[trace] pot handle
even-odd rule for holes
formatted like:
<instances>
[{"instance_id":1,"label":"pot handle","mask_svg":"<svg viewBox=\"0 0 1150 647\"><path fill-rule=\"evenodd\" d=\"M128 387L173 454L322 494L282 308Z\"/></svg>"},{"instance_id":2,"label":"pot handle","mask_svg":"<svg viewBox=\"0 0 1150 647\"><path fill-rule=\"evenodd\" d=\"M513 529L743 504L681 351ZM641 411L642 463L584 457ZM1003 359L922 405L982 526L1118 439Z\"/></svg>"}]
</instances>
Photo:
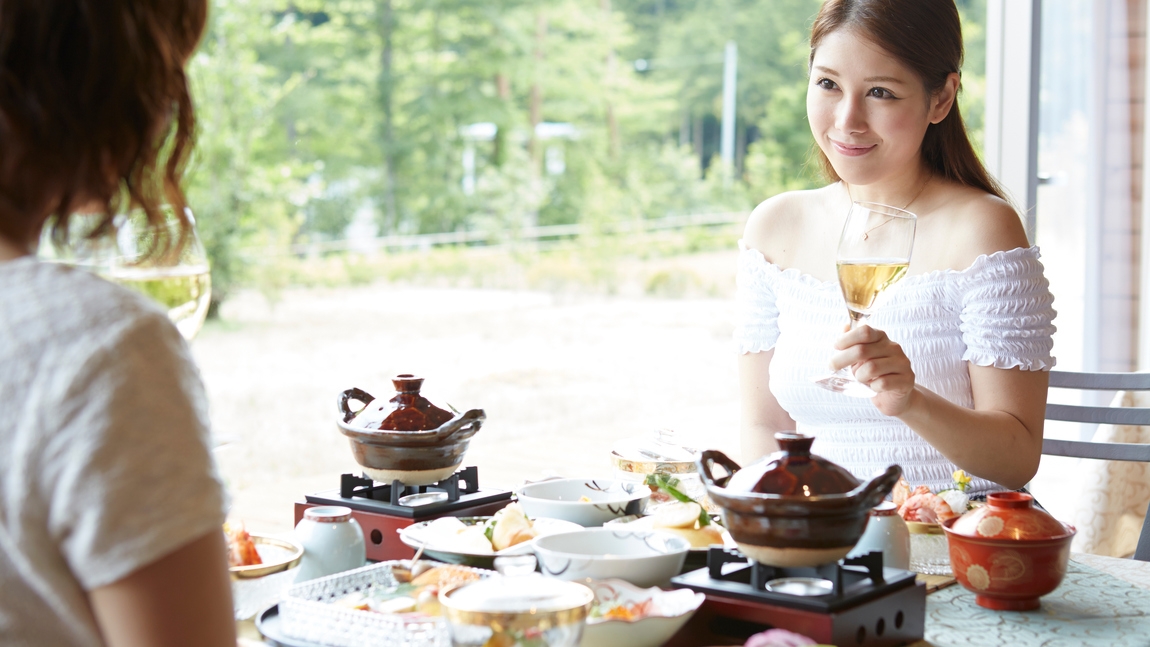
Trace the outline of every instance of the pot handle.
<instances>
[{"instance_id":1,"label":"pot handle","mask_svg":"<svg viewBox=\"0 0 1150 647\"><path fill-rule=\"evenodd\" d=\"M446 440L455 435L470 432L474 433L481 425L485 419L485 412L481 409L472 409L458 417L442 425L435 433L436 440L440 442Z\"/></svg>"},{"instance_id":2,"label":"pot handle","mask_svg":"<svg viewBox=\"0 0 1150 647\"><path fill-rule=\"evenodd\" d=\"M902 474L901 467L896 464L890 466L881 474L855 490L858 494L860 505L864 505L868 509L876 506L892 491Z\"/></svg>"},{"instance_id":3,"label":"pot handle","mask_svg":"<svg viewBox=\"0 0 1150 647\"><path fill-rule=\"evenodd\" d=\"M736 472L742 468L722 452L717 450L703 450L697 460L697 466L701 479L706 486L725 487L727 480ZM716 462L728 471L728 476L717 479L713 476L712 469Z\"/></svg>"},{"instance_id":4,"label":"pot handle","mask_svg":"<svg viewBox=\"0 0 1150 647\"><path fill-rule=\"evenodd\" d=\"M344 391L337 398L337 408L339 409L343 422L347 423L376 398L361 389L357 388L352 388ZM350 400L354 400L363 403L363 407L356 411L351 411L348 405Z\"/></svg>"}]
</instances>

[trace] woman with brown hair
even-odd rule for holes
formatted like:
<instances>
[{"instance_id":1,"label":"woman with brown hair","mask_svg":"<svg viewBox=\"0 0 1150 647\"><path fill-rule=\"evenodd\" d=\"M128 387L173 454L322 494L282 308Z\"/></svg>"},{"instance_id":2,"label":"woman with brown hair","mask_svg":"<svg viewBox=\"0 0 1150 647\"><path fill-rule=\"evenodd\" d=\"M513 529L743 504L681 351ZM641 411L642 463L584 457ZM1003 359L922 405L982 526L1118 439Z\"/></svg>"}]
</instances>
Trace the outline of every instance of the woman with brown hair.
<instances>
[{"instance_id":1,"label":"woman with brown hair","mask_svg":"<svg viewBox=\"0 0 1150 647\"><path fill-rule=\"evenodd\" d=\"M209 452L204 391L185 342L161 310L140 296L81 271L38 262L32 254L49 217L55 216L55 235L65 239L73 212L104 213L102 228L110 227L113 213L140 208L161 234L161 201L184 213L180 178L192 141L194 118L184 68L205 27L206 0L1 0L0 13L0 645L235 645L235 630L222 531L224 495ZM168 249L179 249L185 234L166 240Z\"/></svg>"},{"instance_id":2,"label":"woman with brown hair","mask_svg":"<svg viewBox=\"0 0 1150 647\"><path fill-rule=\"evenodd\" d=\"M949 487L956 467L973 475L972 493L1024 486L1035 473L1039 462L1055 315L1037 249L1029 245L1019 217L973 152L956 102L963 52L959 15L952 0L827 0L812 28L807 103L808 118L822 164L832 183L820 189L780 194L760 204L750 216L741 245L738 274L740 314L735 336L739 347L744 449L753 457L773 450L773 431L796 429L816 436L815 451L865 478L897 462L910 482L936 491ZM868 324L843 334L847 315L836 278L836 243L851 201L878 202L918 214L914 251L906 277L889 289ZM852 366L855 377L877 393L869 402L822 389L810 379L828 370Z\"/></svg>"}]
</instances>

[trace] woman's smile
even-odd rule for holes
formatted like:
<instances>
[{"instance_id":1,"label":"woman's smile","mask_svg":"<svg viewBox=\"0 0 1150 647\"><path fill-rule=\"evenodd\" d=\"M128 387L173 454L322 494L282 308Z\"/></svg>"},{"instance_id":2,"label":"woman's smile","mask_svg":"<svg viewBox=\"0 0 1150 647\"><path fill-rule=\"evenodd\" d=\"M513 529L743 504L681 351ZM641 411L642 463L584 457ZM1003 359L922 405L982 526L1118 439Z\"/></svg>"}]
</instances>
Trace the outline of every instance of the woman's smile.
<instances>
[{"instance_id":1,"label":"woman's smile","mask_svg":"<svg viewBox=\"0 0 1150 647\"><path fill-rule=\"evenodd\" d=\"M831 144L839 154L850 157L855 157L864 155L873 150L877 146L874 144L866 145L841 143L832 139L828 138Z\"/></svg>"}]
</instances>

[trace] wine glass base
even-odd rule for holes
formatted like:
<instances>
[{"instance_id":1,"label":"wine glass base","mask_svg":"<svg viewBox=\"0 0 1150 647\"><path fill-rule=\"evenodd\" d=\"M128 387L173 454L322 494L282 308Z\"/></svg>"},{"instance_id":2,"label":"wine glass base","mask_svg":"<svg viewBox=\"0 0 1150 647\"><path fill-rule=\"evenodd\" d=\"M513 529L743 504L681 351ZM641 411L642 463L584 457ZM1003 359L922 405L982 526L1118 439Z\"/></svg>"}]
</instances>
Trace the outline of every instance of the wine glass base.
<instances>
[{"instance_id":1,"label":"wine glass base","mask_svg":"<svg viewBox=\"0 0 1150 647\"><path fill-rule=\"evenodd\" d=\"M821 387L828 390L840 393L849 397L862 398L871 398L876 397L877 393L851 376L845 377L841 375L833 374L832 375L822 376L812 380L816 384Z\"/></svg>"}]
</instances>

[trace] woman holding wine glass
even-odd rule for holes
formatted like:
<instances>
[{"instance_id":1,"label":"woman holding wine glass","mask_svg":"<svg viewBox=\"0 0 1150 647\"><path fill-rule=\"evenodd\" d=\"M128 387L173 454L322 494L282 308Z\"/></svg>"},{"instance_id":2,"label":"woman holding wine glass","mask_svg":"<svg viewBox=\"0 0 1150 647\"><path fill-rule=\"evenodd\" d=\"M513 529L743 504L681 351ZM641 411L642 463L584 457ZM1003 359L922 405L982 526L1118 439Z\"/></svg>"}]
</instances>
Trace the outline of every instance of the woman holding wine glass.
<instances>
[{"instance_id":1,"label":"woman holding wine glass","mask_svg":"<svg viewBox=\"0 0 1150 647\"><path fill-rule=\"evenodd\" d=\"M194 118L184 69L207 23L207 0L5 0L0 3L0 575L0 645L235 646L236 638L223 532L224 494L210 454L204 390L184 340L163 309L145 296L65 265L41 262L33 254L47 220L54 216L53 236L65 242L74 213L99 213L93 238L112 226L115 213L139 211L159 240L152 257L178 253L187 244L190 222L168 231L161 204L183 215L182 169L192 145Z\"/></svg>"},{"instance_id":2,"label":"woman holding wine glass","mask_svg":"<svg viewBox=\"0 0 1150 647\"><path fill-rule=\"evenodd\" d=\"M897 462L910 482L937 490L950 486L955 468L973 475L972 493L1023 487L1038 470L1055 312L1037 249L1029 246L1019 216L974 153L956 103L963 52L959 15L952 0L827 0L812 27L807 112L821 162L832 183L820 189L779 194L760 204L749 218L741 245L738 276L739 313L735 336L738 345L744 448L750 459L774 450L773 431L796 429L816 436L815 451L865 478ZM870 389L863 399L826 389L813 381L842 368L848 372L824 383L854 381ZM900 242L874 255L865 249L902 227ZM857 296L862 285L866 305L844 304L844 294ZM862 321L848 329L848 305ZM867 216L859 216L859 203L872 203Z\"/></svg>"}]
</instances>

